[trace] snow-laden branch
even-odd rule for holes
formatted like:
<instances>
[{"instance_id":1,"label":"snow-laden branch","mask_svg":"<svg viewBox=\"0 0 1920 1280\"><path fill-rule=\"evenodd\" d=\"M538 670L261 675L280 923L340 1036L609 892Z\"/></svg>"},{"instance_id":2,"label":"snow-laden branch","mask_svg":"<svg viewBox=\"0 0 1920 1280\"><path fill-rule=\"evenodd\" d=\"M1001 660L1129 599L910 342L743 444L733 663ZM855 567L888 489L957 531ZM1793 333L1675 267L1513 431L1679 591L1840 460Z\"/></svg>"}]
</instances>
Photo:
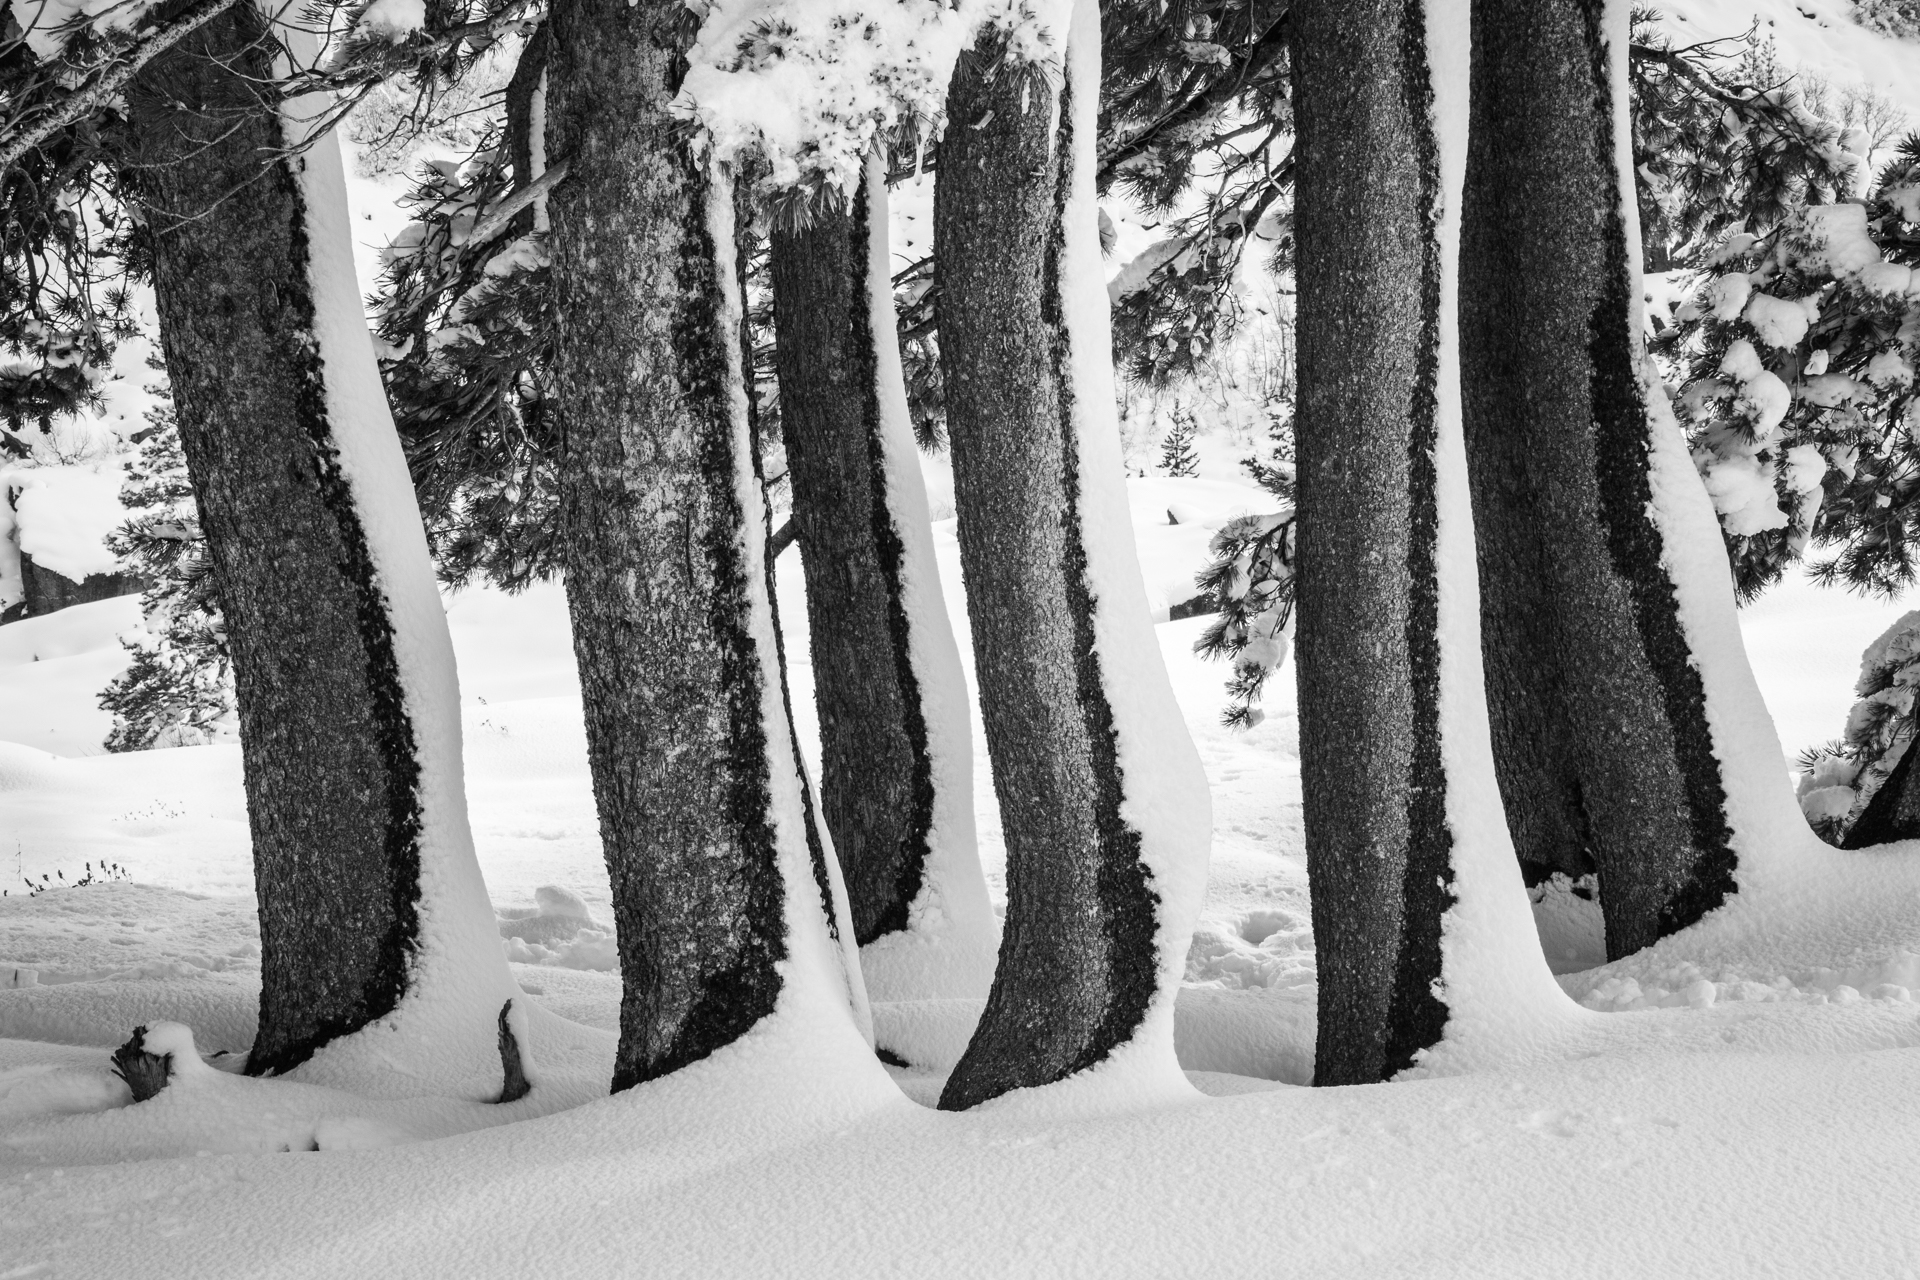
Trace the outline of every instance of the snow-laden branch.
<instances>
[{"instance_id":1,"label":"snow-laden branch","mask_svg":"<svg viewBox=\"0 0 1920 1280\"><path fill-rule=\"evenodd\" d=\"M900 133L937 136L949 81L962 55L988 30L1001 37L1007 62L1058 69L1070 5L1058 0L793 0L721 0L706 11L677 108L698 126L702 145L721 162L756 153L769 164L762 186L775 191L830 190L843 196L852 192L876 140Z\"/></svg>"}]
</instances>

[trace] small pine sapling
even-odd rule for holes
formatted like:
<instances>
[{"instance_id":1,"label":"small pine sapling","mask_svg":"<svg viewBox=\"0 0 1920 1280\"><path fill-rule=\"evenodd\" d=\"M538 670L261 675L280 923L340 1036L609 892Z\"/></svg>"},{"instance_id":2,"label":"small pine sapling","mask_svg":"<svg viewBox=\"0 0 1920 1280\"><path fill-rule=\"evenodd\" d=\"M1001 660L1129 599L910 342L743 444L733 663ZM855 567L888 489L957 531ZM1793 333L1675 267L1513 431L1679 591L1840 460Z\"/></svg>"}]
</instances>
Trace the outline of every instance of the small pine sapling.
<instances>
[{"instance_id":1,"label":"small pine sapling","mask_svg":"<svg viewBox=\"0 0 1920 1280\"><path fill-rule=\"evenodd\" d=\"M1191 410L1177 401L1172 408L1172 423L1163 440L1161 454L1161 467L1167 476L1175 478L1191 478L1197 474L1198 458L1194 445L1197 429L1197 423Z\"/></svg>"},{"instance_id":2,"label":"small pine sapling","mask_svg":"<svg viewBox=\"0 0 1920 1280\"><path fill-rule=\"evenodd\" d=\"M142 597L144 629L123 639L131 664L103 690L98 703L115 718L104 745L112 752L201 744L234 737L237 713L231 659L225 624L172 409L164 402L147 415L152 425L139 435L139 455L127 465L128 477L120 496L129 516L108 544L122 562L137 568L151 583Z\"/></svg>"}]
</instances>

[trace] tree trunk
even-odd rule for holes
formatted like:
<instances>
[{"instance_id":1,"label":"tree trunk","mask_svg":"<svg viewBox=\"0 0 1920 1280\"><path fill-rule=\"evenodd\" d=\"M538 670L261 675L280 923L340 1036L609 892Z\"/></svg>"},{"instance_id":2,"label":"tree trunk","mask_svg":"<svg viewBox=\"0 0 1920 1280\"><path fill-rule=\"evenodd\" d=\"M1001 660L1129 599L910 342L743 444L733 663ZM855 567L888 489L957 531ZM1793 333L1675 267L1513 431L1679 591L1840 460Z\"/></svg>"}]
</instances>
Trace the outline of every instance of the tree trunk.
<instances>
[{"instance_id":1,"label":"tree trunk","mask_svg":"<svg viewBox=\"0 0 1920 1280\"><path fill-rule=\"evenodd\" d=\"M735 1040L773 1010L784 986L779 964L814 944L791 927L833 912L824 850L809 838L776 649L764 551L766 515L749 438L741 369L731 184L695 160L669 107L683 78L693 25L675 0L560 0L550 17L548 149L572 163L572 176L550 198L552 268L562 332L553 378L565 445L561 465L567 591L582 682L589 759L614 898L624 983L615 1090L666 1074Z\"/></svg>"},{"instance_id":2,"label":"tree trunk","mask_svg":"<svg viewBox=\"0 0 1920 1280\"><path fill-rule=\"evenodd\" d=\"M1637 266L1629 252L1630 174L1623 173L1612 44L1626 38L1605 0L1473 0L1472 116L1461 267L1463 395L1482 588L1483 642L1499 781L1520 858L1541 873L1598 871L1610 957L1626 955L1698 919L1732 891L1735 857L1702 678L1682 620L1651 479L1653 438L1637 323Z\"/></svg>"},{"instance_id":3,"label":"tree trunk","mask_svg":"<svg viewBox=\"0 0 1920 1280\"><path fill-rule=\"evenodd\" d=\"M963 62L952 83L934 205L941 344L962 556L982 710L1007 847L1008 902L998 970L981 1023L940 1098L943 1109L962 1109L1016 1088L1044 1085L1093 1065L1136 1038L1159 996L1169 1009L1205 856L1206 790L1160 664L1131 547L1113 431L1111 366L1092 192L1093 106L1098 84L1098 8L1085 0L1075 6L1064 87L984 43Z\"/></svg>"},{"instance_id":4,"label":"tree trunk","mask_svg":"<svg viewBox=\"0 0 1920 1280\"><path fill-rule=\"evenodd\" d=\"M1439 738L1435 475L1440 257L1434 229L1440 178L1432 126L1422 0L1343 0L1303 7L1296 15L1294 68L1300 166L1296 195L1299 295L1297 637L1302 793L1319 981L1315 1084L1346 1084L1386 1079L1439 1037L1447 1009L1436 997L1441 916L1452 903L1451 845Z\"/></svg>"},{"instance_id":5,"label":"tree trunk","mask_svg":"<svg viewBox=\"0 0 1920 1280\"><path fill-rule=\"evenodd\" d=\"M295 159L279 159L317 103L291 102L283 118L266 90L274 73L266 19L242 4L151 62L128 95L138 160L132 169L151 237L161 334L183 444L232 646L262 936L262 994L250 1073L283 1073L343 1036L367 1047L357 1060L344 1045L322 1059L386 1092L465 1087L494 1069L493 1013L512 991L466 825L453 657L405 465L379 383L355 281L337 143L324 137Z\"/></svg>"},{"instance_id":6,"label":"tree trunk","mask_svg":"<svg viewBox=\"0 0 1920 1280\"><path fill-rule=\"evenodd\" d=\"M992 916L973 841L970 740L962 670L945 609L893 331L884 175L873 161L849 209L820 210L805 229L773 232L772 269L783 429L806 582L814 682L821 730L823 810L846 879L856 940L863 948L890 939L863 964L874 999L983 995L992 976Z\"/></svg>"}]
</instances>

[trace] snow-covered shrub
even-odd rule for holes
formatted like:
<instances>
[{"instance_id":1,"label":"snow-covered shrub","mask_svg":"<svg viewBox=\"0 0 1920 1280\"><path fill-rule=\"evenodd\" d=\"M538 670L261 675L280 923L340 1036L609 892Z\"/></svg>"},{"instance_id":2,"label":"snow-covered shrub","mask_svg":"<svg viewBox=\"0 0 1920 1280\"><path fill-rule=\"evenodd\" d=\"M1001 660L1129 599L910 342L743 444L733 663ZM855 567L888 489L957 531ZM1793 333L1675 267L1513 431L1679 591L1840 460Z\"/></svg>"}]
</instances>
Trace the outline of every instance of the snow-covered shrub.
<instances>
[{"instance_id":1,"label":"snow-covered shrub","mask_svg":"<svg viewBox=\"0 0 1920 1280\"><path fill-rule=\"evenodd\" d=\"M1920 0L1853 0L1853 18L1862 25L1898 37L1920 40Z\"/></svg>"},{"instance_id":2,"label":"snow-covered shrub","mask_svg":"<svg viewBox=\"0 0 1920 1280\"><path fill-rule=\"evenodd\" d=\"M114 752L203 744L237 737L237 714L228 641L181 446L170 405L151 412L152 427L142 436L138 458L129 464L120 500L128 515L108 545L123 562L138 568L153 584L142 595L143 629L121 638L131 664L102 691L99 705L115 717L104 746Z\"/></svg>"},{"instance_id":3,"label":"snow-covered shrub","mask_svg":"<svg viewBox=\"0 0 1920 1280\"><path fill-rule=\"evenodd\" d=\"M1839 553L1815 572L1860 588L1894 592L1916 579L1908 529L1920 491L1920 444L1913 436L1915 372L1920 356L1920 134L1906 138L1869 199L1807 206L1764 235L1735 233L1713 257L1694 299L1679 309L1667 350L1686 354L1691 368L1676 405L1690 432L1696 463L1714 500L1742 595L1751 596L1775 580L1813 544L1838 544Z\"/></svg>"},{"instance_id":4,"label":"snow-covered shrub","mask_svg":"<svg viewBox=\"0 0 1920 1280\"><path fill-rule=\"evenodd\" d=\"M1920 682L1920 610L1905 614L1864 651L1855 692L1858 699L1850 711L1842 740L1810 751L1798 761L1801 773L1796 795L1813 830L1830 843L1838 845L1909 748L1915 733L1915 695Z\"/></svg>"}]
</instances>

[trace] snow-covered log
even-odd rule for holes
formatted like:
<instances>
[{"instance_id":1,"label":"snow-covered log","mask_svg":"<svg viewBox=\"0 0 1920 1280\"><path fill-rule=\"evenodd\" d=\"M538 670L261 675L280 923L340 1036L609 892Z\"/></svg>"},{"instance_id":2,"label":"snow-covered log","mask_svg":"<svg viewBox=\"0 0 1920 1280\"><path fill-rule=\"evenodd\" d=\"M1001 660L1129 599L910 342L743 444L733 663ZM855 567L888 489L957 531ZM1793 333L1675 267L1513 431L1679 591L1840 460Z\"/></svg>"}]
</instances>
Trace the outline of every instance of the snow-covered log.
<instances>
[{"instance_id":1,"label":"snow-covered log","mask_svg":"<svg viewBox=\"0 0 1920 1280\"><path fill-rule=\"evenodd\" d=\"M959 653L945 609L917 447L908 413L894 320L884 166L876 150L851 201L816 209L805 225L771 234L783 433L807 590L812 658L821 729L823 810L844 874L868 992L874 1000L979 997L991 983L996 929L975 847L969 707Z\"/></svg>"},{"instance_id":2,"label":"snow-covered log","mask_svg":"<svg viewBox=\"0 0 1920 1280\"><path fill-rule=\"evenodd\" d=\"M327 104L313 97L276 102L268 16L244 4L222 14L147 65L127 96L140 161L131 168L151 236L161 334L185 452L231 636L262 931L261 1019L247 1069L257 1074L289 1071L373 1093L491 1093L499 1087L495 1013L513 993L466 820L455 662L411 485L375 364L355 276L340 154L334 138L305 136ZM310 35L280 30L295 58L311 56Z\"/></svg>"},{"instance_id":3,"label":"snow-covered log","mask_svg":"<svg viewBox=\"0 0 1920 1280\"><path fill-rule=\"evenodd\" d=\"M934 204L940 318L960 541L984 718L1008 853L1008 903L998 971L980 1024L940 1102L953 1110L1093 1068L1148 1087L1179 1087L1172 1049L1172 1003L1203 887L1211 821L1206 782L1163 670L1133 547L1114 417L1111 347L1093 181L1100 52L1098 5L1085 0L1028 13L1041 39L990 29L952 79ZM1065 48L1058 80L1020 49Z\"/></svg>"},{"instance_id":4,"label":"snow-covered log","mask_svg":"<svg viewBox=\"0 0 1920 1280\"><path fill-rule=\"evenodd\" d=\"M694 153L670 112L691 33L678 0L579 0L554 8L550 29L545 149L573 167L549 200L555 300L561 327L552 393L566 440L562 468L568 596L584 698L589 759L618 921L624 989L614 1088L623 1090L709 1056L784 1008L818 1037L859 1045L852 1005L864 1008L850 930L835 931L843 895L794 750L765 554L767 521L743 382L732 184L722 167Z\"/></svg>"},{"instance_id":5,"label":"snow-covered log","mask_svg":"<svg viewBox=\"0 0 1920 1280\"><path fill-rule=\"evenodd\" d=\"M1642 343L1640 260L1626 87L1627 0L1475 0L1471 148L1466 179L1460 306L1465 422L1478 543L1490 708L1502 794L1520 857L1539 872L1597 873L1610 956L1621 957L1697 920L1721 904L1755 863L1804 840L1771 724L1744 658L1723 551L1711 510Z\"/></svg>"}]
</instances>

